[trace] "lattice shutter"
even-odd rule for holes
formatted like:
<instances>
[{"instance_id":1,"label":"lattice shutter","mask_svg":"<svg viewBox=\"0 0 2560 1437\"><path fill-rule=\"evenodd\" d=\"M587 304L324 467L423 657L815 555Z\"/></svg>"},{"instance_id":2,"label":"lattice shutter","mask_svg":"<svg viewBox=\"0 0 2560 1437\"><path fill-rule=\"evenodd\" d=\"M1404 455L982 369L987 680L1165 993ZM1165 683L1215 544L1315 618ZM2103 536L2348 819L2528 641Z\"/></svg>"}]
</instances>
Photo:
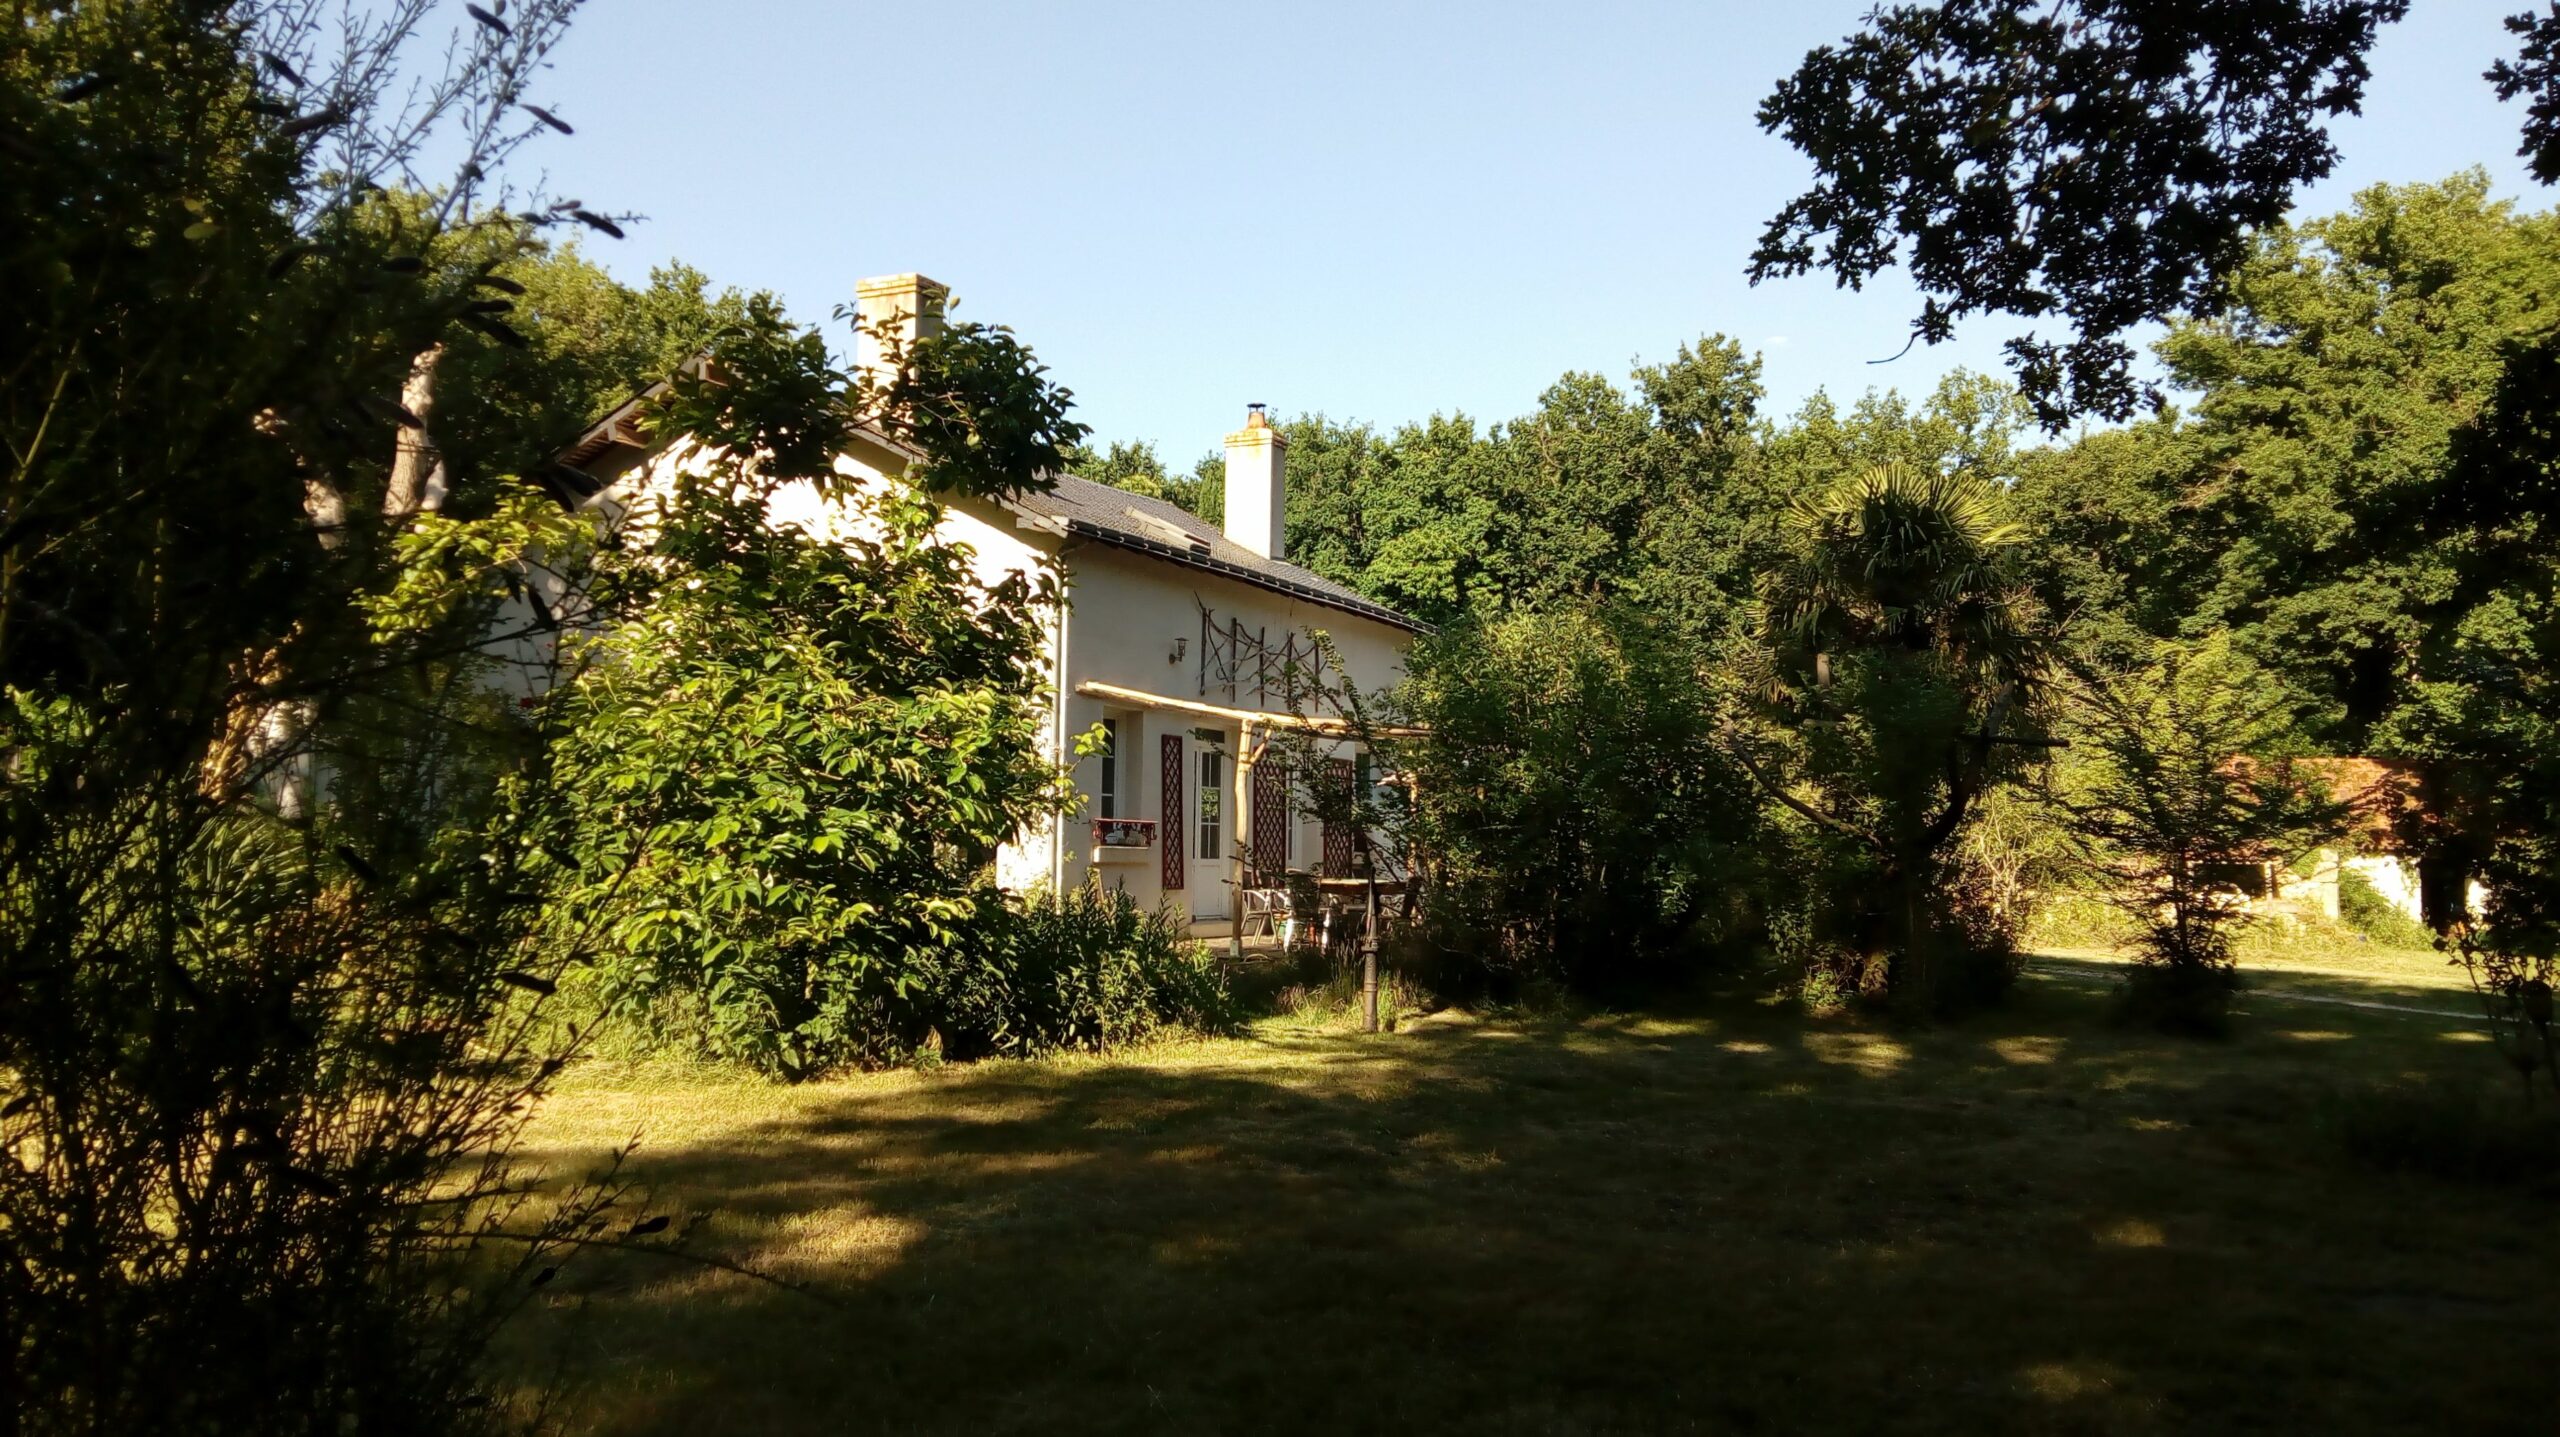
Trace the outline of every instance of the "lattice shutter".
<instances>
[{"instance_id":1,"label":"lattice shutter","mask_svg":"<svg viewBox=\"0 0 2560 1437\"><path fill-rule=\"evenodd\" d=\"M1178 734L1168 734L1161 737L1161 815L1159 841L1161 884L1167 890L1177 890L1186 886L1185 861L1186 847L1184 838L1185 782L1182 739Z\"/></svg>"},{"instance_id":2,"label":"lattice shutter","mask_svg":"<svg viewBox=\"0 0 2560 1437\"><path fill-rule=\"evenodd\" d=\"M1255 768L1252 802L1253 852L1257 873L1252 882L1255 887L1277 887L1288 862L1289 817L1288 806L1288 774L1285 765L1266 761Z\"/></svg>"},{"instance_id":3,"label":"lattice shutter","mask_svg":"<svg viewBox=\"0 0 2560 1437\"><path fill-rule=\"evenodd\" d=\"M1348 876L1351 871L1354 842L1352 830L1348 825L1329 818L1323 828L1324 874L1331 877ZM1334 759L1326 762L1326 777L1336 801L1353 797L1357 770L1352 760Z\"/></svg>"}]
</instances>

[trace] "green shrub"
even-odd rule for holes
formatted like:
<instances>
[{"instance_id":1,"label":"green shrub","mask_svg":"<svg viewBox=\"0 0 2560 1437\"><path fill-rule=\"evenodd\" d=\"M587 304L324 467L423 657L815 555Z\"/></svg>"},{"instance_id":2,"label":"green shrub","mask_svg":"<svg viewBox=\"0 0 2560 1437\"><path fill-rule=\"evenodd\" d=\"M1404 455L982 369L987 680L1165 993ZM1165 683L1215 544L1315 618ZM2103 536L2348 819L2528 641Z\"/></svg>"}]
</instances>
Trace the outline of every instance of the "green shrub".
<instances>
[{"instance_id":1,"label":"green shrub","mask_svg":"<svg viewBox=\"0 0 2560 1437\"><path fill-rule=\"evenodd\" d=\"M2371 942L2384 947L2423 950L2433 946L2434 937L2424 924L2388 901L2363 873L2343 867L2339 876L2340 919Z\"/></svg>"},{"instance_id":2,"label":"green shrub","mask_svg":"<svg viewBox=\"0 0 2560 1437\"><path fill-rule=\"evenodd\" d=\"M1442 952L1431 961L1434 988L1500 999L1544 981L1594 993L1654 987L1686 977L1699 935L1731 927L1736 875L1747 874L1760 830L1756 795L1716 742L1713 712L1697 681L1702 657L1691 640L1626 607L1560 604L1554 608L1452 626L1416 645L1403 698L1406 716L1433 736L1405 752L1414 804L1398 840L1424 879L1423 933Z\"/></svg>"},{"instance_id":3,"label":"green shrub","mask_svg":"<svg viewBox=\"0 0 2560 1437\"><path fill-rule=\"evenodd\" d=\"M1077 888L1058 895L1038 895L1001 909L985 946L959 953L938 989L920 995L921 1006L948 1057L1029 1056L1061 1050L1099 1050L1181 1033L1225 1033L1240 1026L1239 1009L1214 958L1187 936L1178 917L1142 909L1125 892Z\"/></svg>"},{"instance_id":4,"label":"green shrub","mask_svg":"<svg viewBox=\"0 0 2560 1437\"><path fill-rule=\"evenodd\" d=\"M2057 686L2077 749L2046 791L2058 821L2075 843L2095 885L2135 928L2129 948L2137 966L2125 993L2124 1014L2169 1030L2214 1035L2227 1029L2238 941L2254 918L2221 881L2229 871L2305 851L2338 833L2347 815L2318 778L2286 761L2291 716L2283 691L2218 639L2202 644L2158 643L2132 664L2080 654L2068 660L2068 680Z\"/></svg>"},{"instance_id":5,"label":"green shrub","mask_svg":"<svg viewBox=\"0 0 2560 1437\"><path fill-rule=\"evenodd\" d=\"M1967 852L1959 851L1946 863L1926 909L1899 951L1874 940L1887 919L1877 912L1882 888L1862 854L1832 846L1802 862L1815 873L1795 901L1775 907L1764 920L1768 956L1781 993L1815 1015L1833 1013L1853 1003L1892 1001L1935 1017L1955 1017L2003 1002L2025 965L2021 942L2022 914Z\"/></svg>"},{"instance_id":6,"label":"green shrub","mask_svg":"<svg viewBox=\"0 0 2560 1437\"><path fill-rule=\"evenodd\" d=\"M1082 890L1013 900L992 890L980 890L946 942L909 953L901 966L847 963L833 993L834 1024L822 1060L793 1068L769 1063L762 1048L740 1045L700 993L680 989L656 991L643 1000L613 991L610 975L570 983L562 990L571 1012L610 1015L589 1041L599 1056L627 1059L670 1057L737 1064L795 1081L834 1069L884 1067L912 1061L1036 1056L1066 1050L1098 1051L1182 1033L1227 1033L1240 1027L1242 1008L1213 957L1186 936L1180 918L1141 909L1123 893Z\"/></svg>"},{"instance_id":7,"label":"green shrub","mask_svg":"<svg viewBox=\"0 0 2560 1437\"><path fill-rule=\"evenodd\" d=\"M2230 1032L2230 1001L2241 985L2235 968L2229 964L2187 964L2144 961L2131 967L2116 1001L2115 1016L2119 1022L2184 1036L2221 1038Z\"/></svg>"},{"instance_id":8,"label":"green shrub","mask_svg":"<svg viewBox=\"0 0 2560 1437\"><path fill-rule=\"evenodd\" d=\"M2130 946L2138 932L2133 920L2102 896L2082 891L2062 891L2045 895L2035 907L2026 927L2026 941L2037 947L2087 948L2106 950Z\"/></svg>"}]
</instances>

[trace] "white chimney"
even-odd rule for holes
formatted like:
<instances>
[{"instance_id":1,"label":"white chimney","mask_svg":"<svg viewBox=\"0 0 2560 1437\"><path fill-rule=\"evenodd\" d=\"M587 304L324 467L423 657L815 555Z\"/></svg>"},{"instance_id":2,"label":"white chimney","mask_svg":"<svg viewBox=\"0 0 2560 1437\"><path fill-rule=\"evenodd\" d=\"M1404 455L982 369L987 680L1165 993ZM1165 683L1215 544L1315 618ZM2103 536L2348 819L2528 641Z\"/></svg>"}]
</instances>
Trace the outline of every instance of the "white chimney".
<instances>
[{"instance_id":1,"label":"white chimney","mask_svg":"<svg viewBox=\"0 0 2560 1437\"><path fill-rule=\"evenodd\" d=\"M1284 509L1285 437L1269 423L1263 404L1252 404L1244 428L1225 438L1224 530L1229 538L1252 553L1274 560L1285 559L1285 513Z\"/></svg>"},{"instance_id":2,"label":"white chimney","mask_svg":"<svg viewBox=\"0 0 2560 1437\"><path fill-rule=\"evenodd\" d=\"M895 379L915 341L943 332L948 287L919 274L908 273L861 279L856 285L856 311L859 322L855 344L855 371L876 386L884 387Z\"/></svg>"}]
</instances>

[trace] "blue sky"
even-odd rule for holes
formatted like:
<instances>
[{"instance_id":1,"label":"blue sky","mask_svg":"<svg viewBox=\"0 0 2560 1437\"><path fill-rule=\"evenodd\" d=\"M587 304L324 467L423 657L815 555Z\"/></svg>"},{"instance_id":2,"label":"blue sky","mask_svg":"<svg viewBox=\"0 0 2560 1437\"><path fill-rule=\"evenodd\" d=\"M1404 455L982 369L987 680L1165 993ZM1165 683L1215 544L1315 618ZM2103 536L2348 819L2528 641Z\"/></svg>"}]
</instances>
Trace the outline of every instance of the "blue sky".
<instances>
[{"instance_id":1,"label":"blue sky","mask_svg":"<svg viewBox=\"0 0 2560 1437\"><path fill-rule=\"evenodd\" d=\"M1391 425L1446 410L1507 419L1565 370L1624 371L1704 333L1724 332L1763 354L1772 408L1790 409L1818 387L1844 397L1878 384L1923 392L1952 366L1996 369L2009 322L1996 318L1891 364L1914 304L1898 280L1844 294L1820 276L1749 287L1742 268L1764 220L1806 180L1800 157L1752 123L1757 102L1808 48L1848 33L1870 0L1697 4L1264 5L593 0L538 96L579 128L532 155L559 192L648 220L595 255L627 280L680 257L729 285L776 290L802 319L821 320L864 275L918 269L954 286L964 316L1013 325L1070 389L1098 438L1154 439L1177 465L1213 448L1250 401ZM2514 157L2519 116L2477 77L2507 47L2497 21L2516 0L2424 0L2378 46L2365 115L2340 125L2341 169L2304 200L2310 213L2339 208L2354 188L2487 166L2501 193L2547 204Z\"/></svg>"}]
</instances>

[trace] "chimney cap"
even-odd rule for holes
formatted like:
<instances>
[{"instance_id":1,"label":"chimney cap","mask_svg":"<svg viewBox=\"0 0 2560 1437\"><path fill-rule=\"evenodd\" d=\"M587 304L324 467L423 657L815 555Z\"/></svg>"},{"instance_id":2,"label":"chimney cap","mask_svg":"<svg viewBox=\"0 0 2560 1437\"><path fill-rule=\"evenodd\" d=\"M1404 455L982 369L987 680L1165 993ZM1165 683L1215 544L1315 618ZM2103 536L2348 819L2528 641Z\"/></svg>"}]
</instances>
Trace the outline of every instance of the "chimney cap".
<instances>
[{"instance_id":1,"label":"chimney cap","mask_svg":"<svg viewBox=\"0 0 2560 1437\"><path fill-rule=\"evenodd\" d=\"M1248 405L1248 415L1242 428L1226 436L1228 446L1247 445L1271 445L1285 447L1288 442L1285 433L1272 424L1266 411L1267 404L1256 402Z\"/></svg>"},{"instance_id":2,"label":"chimney cap","mask_svg":"<svg viewBox=\"0 0 2560 1437\"><path fill-rule=\"evenodd\" d=\"M948 286L916 271L865 277L856 281L856 295L861 298L892 297L910 294L921 294L938 298L948 294Z\"/></svg>"}]
</instances>

